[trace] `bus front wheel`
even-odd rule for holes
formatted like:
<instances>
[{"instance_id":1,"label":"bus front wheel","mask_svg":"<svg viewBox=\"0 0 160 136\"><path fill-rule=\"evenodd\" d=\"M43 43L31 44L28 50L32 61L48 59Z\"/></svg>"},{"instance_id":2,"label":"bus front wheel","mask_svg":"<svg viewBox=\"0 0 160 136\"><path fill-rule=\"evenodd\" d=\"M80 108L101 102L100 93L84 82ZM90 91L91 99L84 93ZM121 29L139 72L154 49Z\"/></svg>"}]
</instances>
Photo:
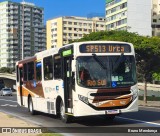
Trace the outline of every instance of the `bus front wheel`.
<instances>
[{"instance_id":1,"label":"bus front wheel","mask_svg":"<svg viewBox=\"0 0 160 136\"><path fill-rule=\"evenodd\" d=\"M60 119L65 123L70 123L72 119L72 117L66 114L65 113L65 108L63 102L61 100L60 107Z\"/></svg>"},{"instance_id":2,"label":"bus front wheel","mask_svg":"<svg viewBox=\"0 0 160 136\"><path fill-rule=\"evenodd\" d=\"M28 108L30 113L33 115L37 114L36 113L36 111L34 110L32 98L30 96L29 101Z\"/></svg>"}]
</instances>

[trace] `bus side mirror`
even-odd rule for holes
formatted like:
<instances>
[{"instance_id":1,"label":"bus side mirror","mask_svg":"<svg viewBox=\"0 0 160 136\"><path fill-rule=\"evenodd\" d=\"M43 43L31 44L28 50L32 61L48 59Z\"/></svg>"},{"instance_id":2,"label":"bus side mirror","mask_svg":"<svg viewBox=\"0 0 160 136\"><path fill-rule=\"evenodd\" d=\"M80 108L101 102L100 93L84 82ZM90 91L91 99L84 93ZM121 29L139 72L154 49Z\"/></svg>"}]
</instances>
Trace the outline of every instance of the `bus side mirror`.
<instances>
[{"instance_id":1,"label":"bus side mirror","mask_svg":"<svg viewBox=\"0 0 160 136\"><path fill-rule=\"evenodd\" d=\"M72 60L72 71L75 72L76 68L76 61L74 60Z\"/></svg>"}]
</instances>

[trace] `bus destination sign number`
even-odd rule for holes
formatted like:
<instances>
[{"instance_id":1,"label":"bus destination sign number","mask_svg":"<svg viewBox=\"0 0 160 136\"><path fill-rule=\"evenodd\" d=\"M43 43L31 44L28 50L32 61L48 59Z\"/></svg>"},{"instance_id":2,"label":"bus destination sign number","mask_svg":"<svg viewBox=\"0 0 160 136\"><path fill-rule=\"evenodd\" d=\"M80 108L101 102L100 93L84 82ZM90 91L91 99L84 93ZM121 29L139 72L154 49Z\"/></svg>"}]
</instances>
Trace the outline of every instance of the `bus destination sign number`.
<instances>
[{"instance_id":1,"label":"bus destination sign number","mask_svg":"<svg viewBox=\"0 0 160 136\"><path fill-rule=\"evenodd\" d=\"M80 46L80 52L83 53L127 53L131 52L131 47L127 44L102 44L96 45L98 44L91 44L93 45L89 44L84 44Z\"/></svg>"}]
</instances>

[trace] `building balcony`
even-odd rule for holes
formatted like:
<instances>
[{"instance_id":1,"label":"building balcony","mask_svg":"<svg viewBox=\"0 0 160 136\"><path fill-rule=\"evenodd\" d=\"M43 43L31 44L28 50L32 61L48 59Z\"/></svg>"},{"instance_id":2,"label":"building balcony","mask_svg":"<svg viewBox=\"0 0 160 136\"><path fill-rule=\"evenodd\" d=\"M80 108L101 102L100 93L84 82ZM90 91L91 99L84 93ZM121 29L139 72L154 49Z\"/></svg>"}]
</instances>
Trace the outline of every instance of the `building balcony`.
<instances>
[{"instance_id":1,"label":"building balcony","mask_svg":"<svg viewBox=\"0 0 160 136\"><path fill-rule=\"evenodd\" d=\"M29 33L24 33L24 36L29 36L29 38L31 34Z\"/></svg>"},{"instance_id":2,"label":"building balcony","mask_svg":"<svg viewBox=\"0 0 160 136\"><path fill-rule=\"evenodd\" d=\"M18 14L18 11L12 10L8 13L11 15Z\"/></svg>"},{"instance_id":3,"label":"building balcony","mask_svg":"<svg viewBox=\"0 0 160 136\"><path fill-rule=\"evenodd\" d=\"M26 17L25 16L24 21L30 21L32 20L28 17Z\"/></svg>"},{"instance_id":4,"label":"building balcony","mask_svg":"<svg viewBox=\"0 0 160 136\"><path fill-rule=\"evenodd\" d=\"M32 15L28 13L24 13L24 16L30 17Z\"/></svg>"},{"instance_id":5,"label":"building balcony","mask_svg":"<svg viewBox=\"0 0 160 136\"><path fill-rule=\"evenodd\" d=\"M32 10L29 8L24 8L25 13L26 12L30 12Z\"/></svg>"},{"instance_id":6,"label":"building balcony","mask_svg":"<svg viewBox=\"0 0 160 136\"><path fill-rule=\"evenodd\" d=\"M24 50L27 51L27 50L30 51L32 49L29 47L24 47Z\"/></svg>"},{"instance_id":7,"label":"building balcony","mask_svg":"<svg viewBox=\"0 0 160 136\"><path fill-rule=\"evenodd\" d=\"M29 45L30 47L31 43L29 42L24 42L24 46L28 45L27 46Z\"/></svg>"},{"instance_id":8,"label":"building balcony","mask_svg":"<svg viewBox=\"0 0 160 136\"><path fill-rule=\"evenodd\" d=\"M32 24L28 23L24 23L24 26L30 26Z\"/></svg>"},{"instance_id":9,"label":"building balcony","mask_svg":"<svg viewBox=\"0 0 160 136\"><path fill-rule=\"evenodd\" d=\"M18 16L14 16L16 15L10 17L13 21L14 19L18 20Z\"/></svg>"},{"instance_id":10,"label":"building balcony","mask_svg":"<svg viewBox=\"0 0 160 136\"><path fill-rule=\"evenodd\" d=\"M18 44L18 41L10 41L9 44Z\"/></svg>"},{"instance_id":11,"label":"building balcony","mask_svg":"<svg viewBox=\"0 0 160 136\"><path fill-rule=\"evenodd\" d=\"M10 6L10 9L14 9L18 10L18 6Z\"/></svg>"}]
</instances>

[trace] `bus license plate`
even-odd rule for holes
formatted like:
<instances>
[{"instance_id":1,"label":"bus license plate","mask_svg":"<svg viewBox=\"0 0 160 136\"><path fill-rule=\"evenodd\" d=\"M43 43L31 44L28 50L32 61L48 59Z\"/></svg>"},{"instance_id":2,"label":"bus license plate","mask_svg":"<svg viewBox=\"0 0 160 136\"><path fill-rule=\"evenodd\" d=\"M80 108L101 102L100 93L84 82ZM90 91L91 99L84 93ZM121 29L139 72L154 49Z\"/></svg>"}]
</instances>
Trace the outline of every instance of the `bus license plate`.
<instances>
[{"instance_id":1,"label":"bus license plate","mask_svg":"<svg viewBox=\"0 0 160 136\"><path fill-rule=\"evenodd\" d=\"M108 110L107 109L106 114L118 114L119 112L119 110Z\"/></svg>"}]
</instances>

